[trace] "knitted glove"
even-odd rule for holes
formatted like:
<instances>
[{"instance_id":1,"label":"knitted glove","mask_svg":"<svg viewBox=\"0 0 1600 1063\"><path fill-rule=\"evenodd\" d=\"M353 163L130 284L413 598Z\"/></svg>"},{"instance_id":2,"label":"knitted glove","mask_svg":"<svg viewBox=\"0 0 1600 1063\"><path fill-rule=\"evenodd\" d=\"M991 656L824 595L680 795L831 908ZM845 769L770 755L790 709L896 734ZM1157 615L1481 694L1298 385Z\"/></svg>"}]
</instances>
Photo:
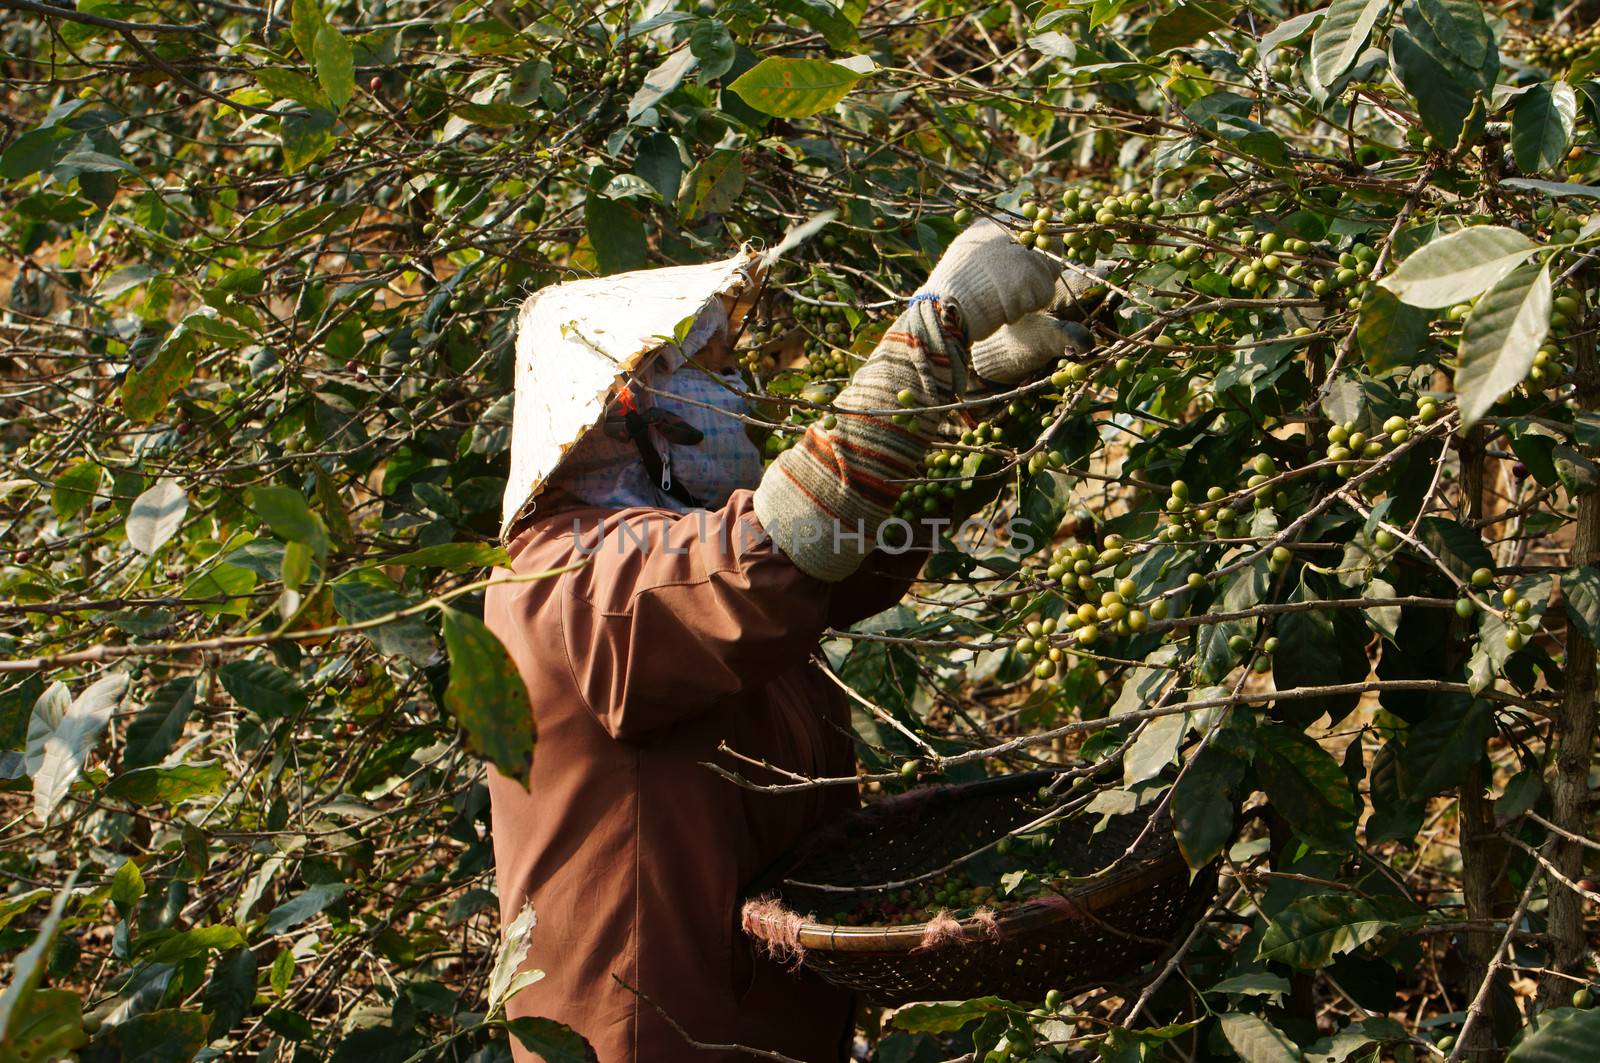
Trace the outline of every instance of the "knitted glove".
<instances>
[{"instance_id":1,"label":"knitted glove","mask_svg":"<svg viewBox=\"0 0 1600 1063\"><path fill-rule=\"evenodd\" d=\"M974 344L971 349L971 363L976 374L988 382L1014 386L1033 378L1069 351L1075 354L1085 353L1092 345L1091 334L1082 324L1059 319L1046 312L1035 312L1000 328L990 336Z\"/></svg>"},{"instance_id":2,"label":"knitted glove","mask_svg":"<svg viewBox=\"0 0 1600 1063\"><path fill-rule=\"evenodd\" d=\"M966 325L967 339L982 340L1001 327L1051 303L1060 269L1047 256L1017 244L1003 227L988 219L974 223L953 241L918 294L930 294L955 302Z\"/></svg>"},{"instance_id":3,"label":"knitted glove","mask_svg":"<svg viewBox=\"0 0 1600 1063\"><path fill-rule=\"evenodd\" d=\"M892 420L902 392L910 390L914 407L945 405L968 390L966 330L954 305L924 293L914 298L834 403L838 423L830 430L813 423L799 444L780 455L767 469L754 496L755 513L778 547L798 567L815 578L834 583L849 576L875 547L877 532L890 515L906 481L919 476L923 453L946 419L946 413L908 409L901 425ZM889 535L897 546L905 528L897 526Z\"/></svg>"}]
</instances>

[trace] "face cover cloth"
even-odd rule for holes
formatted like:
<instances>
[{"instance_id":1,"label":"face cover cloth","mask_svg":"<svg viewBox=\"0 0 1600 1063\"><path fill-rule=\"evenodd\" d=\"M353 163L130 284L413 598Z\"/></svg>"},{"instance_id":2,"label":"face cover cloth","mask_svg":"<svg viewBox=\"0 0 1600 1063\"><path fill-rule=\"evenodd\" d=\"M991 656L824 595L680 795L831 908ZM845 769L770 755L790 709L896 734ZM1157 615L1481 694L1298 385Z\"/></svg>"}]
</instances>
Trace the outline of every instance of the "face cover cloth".
<instances>
[{"instance_id":1,"label":"face cover cloth","mask_svg":"<svg viewBox=\"0 0 1600 1063\"><path fill-rule=\"evenodd\" d=\"M650 507L686 510L691 507L680 497L686 493L702 508L720 508L736 488L754 488L764 469L759 450L750 440L739 417L747 412L742 381L735 372L717 376L686 364L674 372L650 374L658 379L647 388L632 388L602 428L592 431L577 443L565 464L559 481L566 491L587 504L612 508ZM624 424L630 412L649 423L647 442L659 460L659 472L648 471L637 443Z\"/></svg>"},{"instance_id":2,"label":"face cover cloth","mask_svg":"<svg viewBox=\"0 0 1600 1063\"><path fill-rule=\"evenodd\" d=\"M748 435L742 417L749 412L743 392L745 384L734 370L716 375L687 364L670 375L651 398L656 409L697 429L701 437L699 443L666 442L664 471L673 478L705 509L721 508L735 489L756 487L764 470L761 454Z\"/></svg>"}]
</instances>

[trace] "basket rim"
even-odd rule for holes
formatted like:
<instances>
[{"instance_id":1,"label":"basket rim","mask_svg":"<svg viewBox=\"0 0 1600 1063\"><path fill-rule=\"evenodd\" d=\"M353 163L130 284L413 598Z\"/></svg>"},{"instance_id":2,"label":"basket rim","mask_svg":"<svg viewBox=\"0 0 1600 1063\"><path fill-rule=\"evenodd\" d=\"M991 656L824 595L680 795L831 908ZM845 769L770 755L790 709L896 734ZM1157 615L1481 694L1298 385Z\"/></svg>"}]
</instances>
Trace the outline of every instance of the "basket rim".
<instances>
[{"instance_id":1,"label":"basket rim","mask_svg":"<svg viewBox=\"0 0 1600 1063\"><path fill-rule=\"evenodd\" d=\"M1086 882L1084 889L995 906L987 916L969 916L956 920L956 929L944 938L951 945L1035 932L1065 922L1093 922L1114 933L1119 932L1096 918L1097 914L1116 903L1177 876L1192 877L1179 849L1175 846L1121 866L1102 882ZM792 943L807 951L908 953L942 947L927 944L926 937L932 921L893 925L841 925L806 919L795 925L777 913L748 910L744 922L748 934L770 944Z\"/></svg>"}]
</instances>

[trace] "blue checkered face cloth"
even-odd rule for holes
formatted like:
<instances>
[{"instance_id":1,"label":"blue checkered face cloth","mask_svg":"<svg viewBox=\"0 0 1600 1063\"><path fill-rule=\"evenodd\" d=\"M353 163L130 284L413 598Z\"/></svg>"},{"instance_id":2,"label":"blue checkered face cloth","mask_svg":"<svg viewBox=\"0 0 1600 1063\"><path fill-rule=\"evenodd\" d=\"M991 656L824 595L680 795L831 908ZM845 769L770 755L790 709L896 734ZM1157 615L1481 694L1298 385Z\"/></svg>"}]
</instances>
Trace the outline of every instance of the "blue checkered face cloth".
<instances>
[{"instance_id":1,"label":"blue checkered face cloth","mask_svg":"<svg viewBox=\"0 0 1600 1063\"><path fill-rule=\"evenodd\" d=\"M635 387L635 401L641 408L656 407L683 420L703 435L699 444L675 446L652 429L649 440L663 459L663 474L679 481L704 508L720 508L735 489L756 487L764 470L761 455L737 416L749 413L742 379L734 372L719 376L687 364L669 372L660 364L647 374L644 387ZM646 507L685 510L685 505L662 489L647 472L634 443L597 427L579 440L564 463L557 482L573 496L590 505L614 508Z\"/></svg>"},{"instance_id":2,"label":"blue checkered face cloth","mask_svg":"<svg viewBox=\"0 0 1600 1063\"><path fill-rule=\"evenodd\" d=\"M664 474L675 478L704 508L715 509L725 504L734 490L756 488L764 469L761 452L750 438L741 417L750 413L743 380L735 370L716 375L687 363L667 377L651 397L654 406L687 422L702 434L701 442L691 445L664 443L656 432L651 434L665 460Z\"/></svg>"}]
</instances>

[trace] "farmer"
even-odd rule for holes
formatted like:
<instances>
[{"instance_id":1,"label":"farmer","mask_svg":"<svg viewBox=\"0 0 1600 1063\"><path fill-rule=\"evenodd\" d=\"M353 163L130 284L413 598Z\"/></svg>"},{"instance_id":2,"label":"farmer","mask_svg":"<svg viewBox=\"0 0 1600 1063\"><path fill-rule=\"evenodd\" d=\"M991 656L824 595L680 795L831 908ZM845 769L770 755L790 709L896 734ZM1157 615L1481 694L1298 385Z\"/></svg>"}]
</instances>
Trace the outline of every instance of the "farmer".
<instances>
[{"instance_id":1,"label":"farmer","mask_svg":"<svg viewBox=\"0 0 1600 1063\"><path fill-rule=\"evenodd\" d=\"M511 1015L555 1018L590 1040L602 1063L738 1058L726 1045L758 1047L811 1063L847 1057L852 1001L842 992L755 954L737 925L742 890L815 826L855 805L850 785L757 793L707 769L711 761L763 785L791 779L762 766L806 776L854 776L849 710L838 688L808 661L822 632L883 611L904 593L920 555L874 552L874 535L948 413L894 414L902 406L937 407L1023 382L1060 357L1068 337L1043 310L1057 293L1058 267L986 221L959 236L836 403L836 428L814 427L766 470L739 417L745 409L729 355L728 331L747 307L760 267L753 254L709 266L675 267L562 285L532 298L520 318L512 470L504 508L512 577L577 566L555 577L499 583L486 592L485 617L520 669L535 713L537 744L529 787L491 771L492 821L502 918L508 923L530 904L538 917L527 964L545 976L512 1000ZM518 1061L540 1059L512 1040Z\"/></svg>"}]
</instances>

